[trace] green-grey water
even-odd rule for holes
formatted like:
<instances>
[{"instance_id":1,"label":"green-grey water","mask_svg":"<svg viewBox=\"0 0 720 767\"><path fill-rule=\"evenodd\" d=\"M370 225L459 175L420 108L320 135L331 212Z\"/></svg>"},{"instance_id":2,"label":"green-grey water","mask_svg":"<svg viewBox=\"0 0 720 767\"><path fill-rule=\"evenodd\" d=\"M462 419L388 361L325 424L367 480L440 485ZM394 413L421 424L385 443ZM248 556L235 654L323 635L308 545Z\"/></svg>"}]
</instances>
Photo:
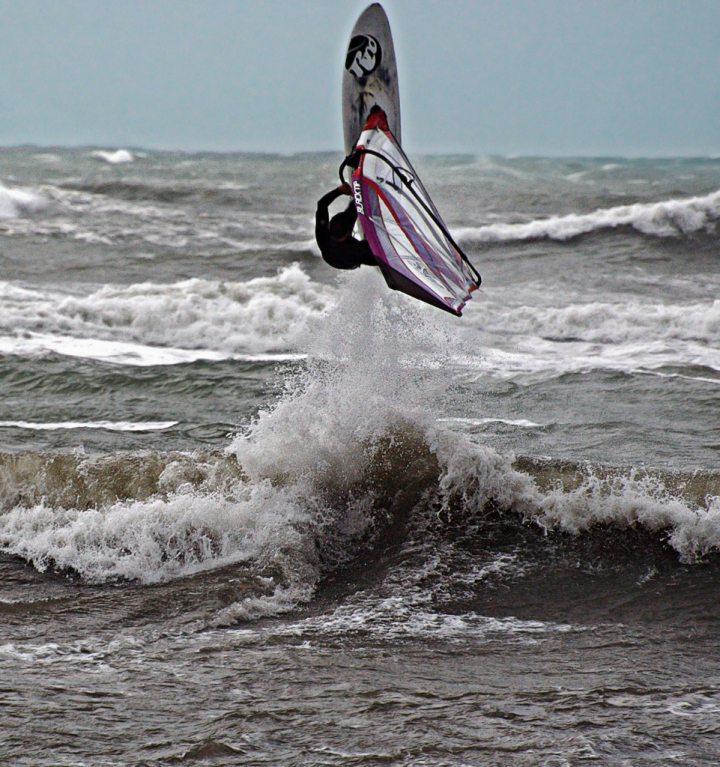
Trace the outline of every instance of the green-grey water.
<instances>
[{"instance_id":1,"label":"green-grey water","mask_svg":"<svg viewBox=\"0 0 720 767\"><path fill-rule=\"evenodd\" d=\"M313 202L335 182L340 157L132 152L133 162L113 164L87 150L25 147L0 150L0 761L9 765L332 764L387 765L705 765L717 763L720 668L717 662L720 519L719 431L714 417L720 381L719 161L441 157L412 158L446 221L484 278L459 320L391 291L370 267L342 275L323 264L313 242Z\"/></svg>"}]
</instances>

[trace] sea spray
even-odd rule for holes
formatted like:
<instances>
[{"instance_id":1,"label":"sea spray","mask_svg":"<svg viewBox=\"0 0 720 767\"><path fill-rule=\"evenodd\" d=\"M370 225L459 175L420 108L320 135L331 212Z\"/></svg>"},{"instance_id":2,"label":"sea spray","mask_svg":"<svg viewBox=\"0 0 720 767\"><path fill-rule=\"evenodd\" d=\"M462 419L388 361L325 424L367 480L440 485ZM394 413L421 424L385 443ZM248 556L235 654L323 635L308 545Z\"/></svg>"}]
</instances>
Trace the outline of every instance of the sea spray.
<instances>
[{"instance_id":1,"label":"sea spray","mask_svg":"<svg viewBox=\"0 0 720 767\"><path fill-rule=\"evenodd\" d=\"M367 446L396 430L399 424L410 424L420 432L432 422L426 404L445 390L449 383L446 378L432 375L432 371L448 358L449 337L443 325L432 323L423 307L418 310L408 298L401 307L385 294L378 274L366 272L346 281L341 301L329 313L322 323L318 323L309 331L302 347L309 349L309 358L305 366L287 379L285 396L270 409L262 411L248 432L235 442L232 447L245 471L252 477L279 475L294 478L312 476L334 477L351 482L361 475L367 459Z\"/></svg>"},{"instance_id":2,"label":"sea spray","mask_svg":"<svg viewBox=\"0 0 720 767\"><path fill-rule=\"evenodd\" d=\"M378 274L365 270L341 279L338 302L307 333L308 360L285 377L283 393L239 434L223 453L95 457L71 456L5 458L0 540L5 551L22 556L42 570L50 567L73 570L92 583L120 578L152 583L234 564L274 574L272 593L252 595L223 609L215 618L221 623L282 612L311 597L320 578L364 552L402 538L404 524L414 515L432 515L451 528L490 506L515 523L531 522L545 529L578 534L598 525L639 525L666 538L684 560L692 560L718 548L720 524L718 497L709 495L701 508L651 475L599 477L590 472L574 487L536 481L532 464L516 467L512 458L445 429L435 421L436 408L452 379L437 373L457 351L446 320L425 307L386 292Z\"/></svg>"}]
</instances>

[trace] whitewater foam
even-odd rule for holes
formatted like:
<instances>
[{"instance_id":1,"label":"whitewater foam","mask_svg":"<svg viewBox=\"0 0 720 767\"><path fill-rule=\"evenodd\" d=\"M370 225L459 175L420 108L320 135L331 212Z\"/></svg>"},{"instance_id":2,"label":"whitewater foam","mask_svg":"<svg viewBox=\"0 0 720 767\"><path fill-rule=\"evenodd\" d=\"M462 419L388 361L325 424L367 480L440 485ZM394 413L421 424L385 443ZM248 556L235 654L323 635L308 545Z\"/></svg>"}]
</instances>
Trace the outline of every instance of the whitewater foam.
<instances>
[{"instance_id":1,"label":"whitewater foam","mask_svg":"<svg viewBox=\"0 0 720 767\"><path fill-rule=\"evenodd\" d=\"M231 564L277 574L272 594L256 594L227 607L216 618L218 625L281 613L310 598L323 574L350 560L385 531L414 513L460 525L467 516L482 513L487 504L508 517L579 535L597 525L640 526L667 539L683 560L694 561L720 548L720 497L709 496L698 506L651 474L602 475L589 471L575 487L542 487L527 473L514 468L512 458L438 426L430 402L450 384L446 377L433 376L433 367L406 364L412 357L447 359L457 352L458 341L448 333L447 325L423 306L400 308L379 275L370 270L342 278L335 303L323 309L323 323L303 328L303 344L311 354L306 366L287 377L285 393L250 424L227 448L224 473L209 469L193 480L194 459L174 459L164 466L155 458L137 459L148 464L148 478L127 496L108 483L96 488L89 478L118 475L112 467L93 475L92 460L72 474L59 458L52 493L41 484L48 477L28 460L22 487L16 487L20 470L3 469L6 510L0 516L0 544L5 551L24 557L39 569L70 568L92 583L121 578L151 583ZM408 634L451 635L472 630L430 611L400 629ZM139 482L138 473L128 461L126 491ZM230 462L239 469L228 475Z\"/></svg>"},{"instance_id":2,"label":"whitewater foam","mask_svg":"<svg viewBox=\"0 0 720 767\"><path fill-rule=\"evenodd\" d=\"M47 430L99 429L112 431L129 432L162 431L177 425L178 421L146 422L112 422L108 421L86 422L68 422L46 423L19 421L0 421L0 428L17 428L42 431Z\"/></svg>"},{"instance_id":3,"label":"whitewater foam","mask_svg":"<svg viewBox=\"0 0 720 767\"><path fill-rule=\"evenodd\" d=\"M667 237L704 232L713 232L720 214L720 190L711 194L682 200L670 200L653 203L639 203L598 210L587 214L572 214L522 223L499 223L478 227L459 227L452 230L454 235L459 241L485 243L518 241L547 238L564 241L581 235L608 228L631 227L644 234L661 237Z\"/></svg>"},{"instance_id":4,"label":"whitewater foam","mask_svg":"<svg viewBox=\"0 0 720 767\"><path fill-rule=\"evenodd\" d=\"M237 498L229 499L216 494L178 493L167 499L153 498L143 501L113 503L105 508L81 510L46 507L43 503L30 509L19 507L1 517L0 536L5 550L24 557L42 571L48 568L71 568L91 583L110 579L123 578L149 583L191 574L216 567L259 559L263 553L266 561L272 560L273 553L290 544L294 528L292 522L302 521L304 511L293 501L292 493L286 493L282 503L278 503L282 494L273 490L266 482L253 486L236 486Z\"/></svg>"},{"instance_id":5,"label":"whitewater foam","mask_svg":"<svg viewBox=\"0 0 720 767\"><path fill-rule=\"evenodd\" d=\"M440 418L436 419L438 423L457 423L470 426L481 426L496 423L530 429L540 428L544 428L545 425L536 423L525 419L480 418L454 417Z\"/></svg>"},{"instance_id":6,"label":"whitewater foam","mask_svg":"<svg viewBox=\"0 0 720 767\"><path fill-rule=\"evenodd\" d=\"M235 283L193 279L169 285L146 283L124 286L107 285L85 297L41 289L21 289L7 283L0 283L0 352L7 354L34 355L48 351L66 355L137 365L162 365L205 360L235 358L279 360L297 358L287 353L298 345L298 340L336 301L336 290L331 286L314 283L299 266L293 265L279 271L278 275Z\"/></svg>"},{"instance_id":7,"label":"whitewater foam","mask_svg":"<svg viewBox=\"0 0 720 767\"><path fill-rule=\"evenodd\" d=\"M689 366L720 370L720 301L662 303L637 300L624 302L584 301L571 295L565 297L566 304L559 306L520 304L505 299L504 292L487 292L482 313L476 314L486 340L480 354L473 356L464 352L456 358L457 365L478 369L501 378L511 378L517 375L548 375L555 377L565 374L595 370L616 370L628 373L651 371L666 366ZM468 311L468 320L474 320L474 312ZM460 328L470 338L471 330Z\"/></svg>"},{"instance_id":8,"label":"whitewater foam","mask_svg":"<svg viewBox=\"0 0 720 767\"><path fill-rule=\"evenodd\" d=\"M557 624L511 618L498 619L482 616L471 611L458 615L433 610L426 600L400 595L378 600L371 599L363 600L362 596L349 604L339 607L332 614L274 627L271 635L342 637L361 635L386 641L409 639L468 641L476 643L485 643L497 640L522 644L535 644L539 636L581 630L566 624Z\"/></svg>"},{"instance_id":9,"label":"whitewater foam","mask_svg":"<svg viewBox=\"0 0 720 767\"><path fill-rule=\"evenodd\" d=\"M101 159L110 164L122 164L134 162L134 157L130 151L123 149L119 149L114 151L100 150L95 150L91 152L91 156Z\"/></svg>"},{"instance_id":10,"label":"whitewater foam","mask_svg":"<svg viewBox=\"0 0 720 767\"><path fill-rule=\"evenodd\" d=\"M0 219L11 219L37 212L45 207L47 203L45 197L40 193L32 189L20 188L9 188L5 186L0 182Z\"/></svg>"}]
</instances>

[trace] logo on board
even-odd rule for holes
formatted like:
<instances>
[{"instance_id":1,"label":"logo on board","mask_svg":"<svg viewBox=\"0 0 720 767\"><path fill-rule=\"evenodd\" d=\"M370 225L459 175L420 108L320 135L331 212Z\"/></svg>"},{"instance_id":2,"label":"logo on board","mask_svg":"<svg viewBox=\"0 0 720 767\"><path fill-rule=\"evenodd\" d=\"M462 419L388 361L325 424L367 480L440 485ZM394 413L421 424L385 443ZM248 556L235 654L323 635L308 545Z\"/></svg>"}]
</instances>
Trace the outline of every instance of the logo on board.
<instances>
[{"instance_id":1,"label":"logo on board","mask_svg":"<svg viewBox=\"0 0 720 767\"><path fill-rule=\"evenodd\" d=\"M358 79L364 78L376 70L381 63L382 55L382 50L378 41L373 37L369 35L357 35L351 39L346 56L345 68Z\"/></svg>"}]
</instances>

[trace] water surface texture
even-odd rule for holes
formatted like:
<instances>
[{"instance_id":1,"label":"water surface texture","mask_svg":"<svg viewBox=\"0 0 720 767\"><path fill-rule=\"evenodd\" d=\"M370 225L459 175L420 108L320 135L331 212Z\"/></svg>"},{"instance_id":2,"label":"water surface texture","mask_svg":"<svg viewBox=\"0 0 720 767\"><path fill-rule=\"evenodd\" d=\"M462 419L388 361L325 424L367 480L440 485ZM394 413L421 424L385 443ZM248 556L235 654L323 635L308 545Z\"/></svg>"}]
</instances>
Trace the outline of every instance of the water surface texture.
<instances>
[{"instance_id":1,"label":"water surface texture","mask_svg":"<svg viewBox=\"0 0 720 767\"><path fill-rule=\"evenodd\" d=\"M720 430L717 413L720 396L720 160L658 160L443 157L412 158L450 228L484 278L460 320L390 290L372 267L341 274L322 263L313 241L314 200L337 183L338 155L196 154L31 147L0 150L0 762L9 765L421 765L426 766L720 765Z\"/></svg>"}]
</instances>

